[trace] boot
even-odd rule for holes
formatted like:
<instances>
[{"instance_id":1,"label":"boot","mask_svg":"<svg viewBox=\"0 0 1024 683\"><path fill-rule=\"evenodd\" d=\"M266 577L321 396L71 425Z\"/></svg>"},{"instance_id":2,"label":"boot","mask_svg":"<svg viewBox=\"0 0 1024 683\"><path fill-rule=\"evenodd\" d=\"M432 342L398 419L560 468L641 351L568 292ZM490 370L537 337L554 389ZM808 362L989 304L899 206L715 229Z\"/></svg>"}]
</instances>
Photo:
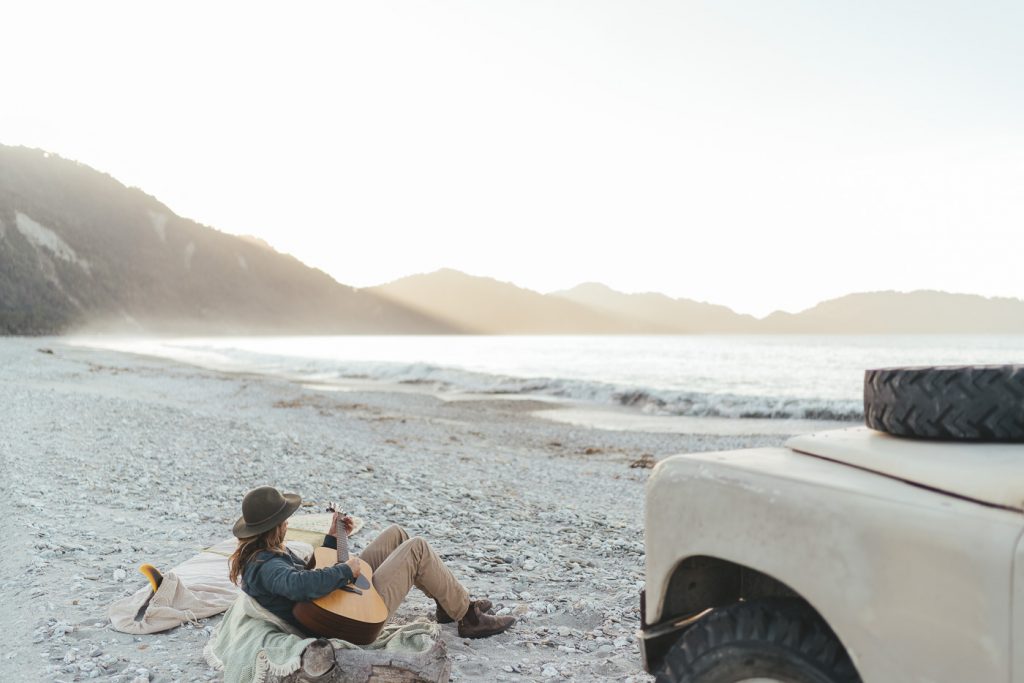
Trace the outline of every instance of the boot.
<instances>
[{"instance_id":1,"label":"boot","mask_svg":"<svg viewBox=\"0 0 1024 683\"><path fill-rule=\"evenodd\" d=\"M436 621L440 624L446 624L454 621L435 599L436 607ZM492 608L492 604L490 600L483 599L475 601L481 612L490 612Z\"/></svg>"},{"instance_id":2,"label":"boot","mask_svg":"<svg viewBox=\"0 0 1024 683\"><path fill-rule=\"evenodd\" d=\"M479 638L492 636L507 630L515 623L515 618L510 616L494 616L480 610L478 602L472 602L466 614L458 623L458 633L461 638Z\"/></svg>"}]
</instances>

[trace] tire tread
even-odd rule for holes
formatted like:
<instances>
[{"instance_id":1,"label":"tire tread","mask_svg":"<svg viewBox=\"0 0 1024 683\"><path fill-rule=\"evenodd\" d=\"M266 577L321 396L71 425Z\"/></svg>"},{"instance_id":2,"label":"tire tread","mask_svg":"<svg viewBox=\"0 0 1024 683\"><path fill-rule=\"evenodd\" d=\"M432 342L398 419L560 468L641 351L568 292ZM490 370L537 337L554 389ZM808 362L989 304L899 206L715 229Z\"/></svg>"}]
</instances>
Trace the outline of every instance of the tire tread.
<instances>
[{"instance_id":1,"label":"tire tread","mask_svg":"<svg viewBox=\"0 0 1024 683\"><path fill-rule=\"evenodd\" d=\"M865 422L868 427L898 436L942 440L1016 442L1024 441L1024 365L1000 365L996 366L960 366L874 369L865 371L864 390L864 406Z\"/></svg>"},{"instance_id":2,"label":"tire tread","mask_svg":"<svg viewBox=\"0 0 1024 683\"><path fill-rule=\"evenodd\" d=\"M740 603L715 611L689 628L666 655L663 666L656 676L656 683L698 683L702 660L722 647L755 643L768 646L809 663L820 673L836 683L859 683L860 679L847 653L832 631L811 608L801 601L793 599L774 599Z\"/></svg>"}]
</instances>

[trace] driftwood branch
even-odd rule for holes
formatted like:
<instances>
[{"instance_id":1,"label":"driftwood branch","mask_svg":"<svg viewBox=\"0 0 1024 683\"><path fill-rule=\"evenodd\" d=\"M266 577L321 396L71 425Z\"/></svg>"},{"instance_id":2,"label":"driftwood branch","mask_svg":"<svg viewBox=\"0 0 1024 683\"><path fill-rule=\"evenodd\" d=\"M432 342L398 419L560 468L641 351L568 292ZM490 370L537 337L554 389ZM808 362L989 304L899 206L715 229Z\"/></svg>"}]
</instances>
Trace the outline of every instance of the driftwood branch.
<instances>
[{"instance_id":1,"label":"driftwood branch","mask_svg":"<svg viewBox=\"0 0 1024 683\"><path fill-rule=\"evenodd\" d=\"M268 675L265 683L447 683L450 677L451 666L444 643L439 637L428 651L416 655L378 650L346 649L336 650L328 640L320 639L310 644L302 654L302 669L287 676Z\"/></svg>"}]
</instances>

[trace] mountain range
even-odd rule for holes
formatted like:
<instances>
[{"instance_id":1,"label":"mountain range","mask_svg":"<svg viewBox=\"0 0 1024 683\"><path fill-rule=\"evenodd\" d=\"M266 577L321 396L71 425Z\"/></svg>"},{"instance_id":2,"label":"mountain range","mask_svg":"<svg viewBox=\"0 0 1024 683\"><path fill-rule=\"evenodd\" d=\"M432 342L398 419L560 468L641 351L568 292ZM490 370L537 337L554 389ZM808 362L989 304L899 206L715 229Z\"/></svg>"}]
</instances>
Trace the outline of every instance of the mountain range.
<instances>
[{"instance_id":1,"label":"mountain range","mask_svg":"<svg viewBox=\"0 0 1024 683\"><path fill-rule=\"evenodd\" d=\"M57 334L77 330L169 334L702 334L1024 333L1024 300L932 291L856 293L824 302L796 314L777 312L759 320L722 306L654 293L625 294L598 283L585 283L567 290L544 294L490 278L444 269L362 289L348 286L255 238L230 235L179 216L158 200L85 165L41 150L0 145L0 334Z\"/></svg>"}]
</instances>

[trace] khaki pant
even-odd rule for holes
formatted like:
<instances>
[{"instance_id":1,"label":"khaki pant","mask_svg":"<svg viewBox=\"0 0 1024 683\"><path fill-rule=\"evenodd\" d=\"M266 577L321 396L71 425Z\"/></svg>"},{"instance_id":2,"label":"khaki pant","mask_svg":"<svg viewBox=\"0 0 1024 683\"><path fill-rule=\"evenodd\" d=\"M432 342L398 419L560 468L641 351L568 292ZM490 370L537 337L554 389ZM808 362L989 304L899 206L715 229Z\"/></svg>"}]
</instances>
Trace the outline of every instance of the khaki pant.
<instances>
[{"instance_id":1,"label":"khaki pant","mask_svg":"<svg viewBox=\"0 0 1024 683\"><path fill-rule=\"evenodd\" d=\"M369 564L373 570L373 585L386 603L390 619L413 585L438 602L448 615L457 620L461 619L468 610L470 602L468 593L425 540L419 537L411 537L401 526L393 525L384 531L359 554L360 559Z\"/></svg>"}]
</instances>

